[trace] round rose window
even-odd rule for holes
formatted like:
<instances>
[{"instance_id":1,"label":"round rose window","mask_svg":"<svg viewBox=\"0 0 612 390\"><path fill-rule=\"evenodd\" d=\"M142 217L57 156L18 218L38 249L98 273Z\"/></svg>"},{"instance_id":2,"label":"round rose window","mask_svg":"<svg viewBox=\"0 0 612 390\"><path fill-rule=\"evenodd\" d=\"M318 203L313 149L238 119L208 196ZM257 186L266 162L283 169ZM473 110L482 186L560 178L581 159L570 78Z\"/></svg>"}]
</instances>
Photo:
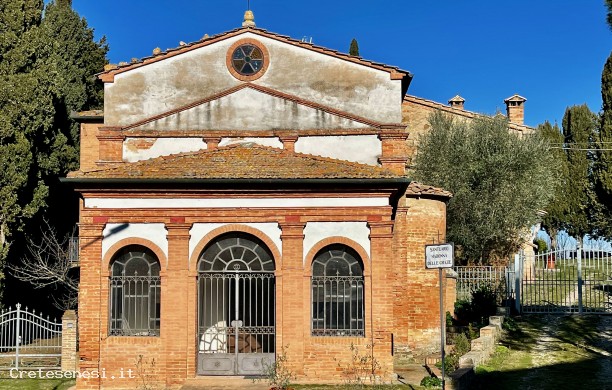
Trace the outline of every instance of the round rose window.
<instances>
[{"instance_id":1,"label":"round rose window","mask_svg":"<svg viewBox=\"0 0 612 390\"><path fill-rule=\"evenodd\" d=\"M251 44L243 44L234 49L232 56L232 68L238 73L244 76L251 76L256 74L264 68L264 54L260 48Z\"/></svg>"}]
</instances>

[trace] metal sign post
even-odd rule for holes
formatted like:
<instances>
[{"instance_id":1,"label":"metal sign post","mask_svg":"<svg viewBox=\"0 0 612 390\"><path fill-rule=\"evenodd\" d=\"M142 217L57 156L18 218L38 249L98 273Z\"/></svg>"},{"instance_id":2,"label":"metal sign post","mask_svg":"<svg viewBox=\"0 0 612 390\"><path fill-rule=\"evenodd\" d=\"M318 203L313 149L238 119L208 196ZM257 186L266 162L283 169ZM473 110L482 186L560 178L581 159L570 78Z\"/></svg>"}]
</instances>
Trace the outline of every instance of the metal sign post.
<instances>
[{"instance_id":1,"label":"metal sign post","mask_svg":"<svg viewBox=\"0 0 612 390\"><path fill-rule=\"evenodd\" d=\"M452 268L454 265L454 243L444 243L446 244L428 245L425 246L425 261L426 269L438 269L439 273L439 291L440 313L440 334L441 356L442 389L445 390L445 320L443 300L443 289L442 268Z\"/></svg>"}]
</instances>

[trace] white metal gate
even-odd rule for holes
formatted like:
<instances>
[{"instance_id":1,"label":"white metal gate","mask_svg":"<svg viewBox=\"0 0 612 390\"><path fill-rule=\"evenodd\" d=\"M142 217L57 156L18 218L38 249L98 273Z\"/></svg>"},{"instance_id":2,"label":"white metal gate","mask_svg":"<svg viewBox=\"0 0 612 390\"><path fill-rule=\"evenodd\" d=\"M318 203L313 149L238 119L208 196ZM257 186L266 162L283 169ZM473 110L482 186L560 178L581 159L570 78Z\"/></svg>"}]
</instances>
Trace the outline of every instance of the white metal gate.
<instances>
[{"instance_id":1,"label":"white metal gate","mask_svg":"<svg viewBox=\"0 0 612 390\"><path fill-rule=\"evenodd\" d=\"M27 307L23 310L21 305L17 304L15 308L9 308L0 312L0 370L19 369L59 369L61 365L62 331L62 321L50 320L48 316L44 318L42 314L37 315L33 310L29 311Z\"/></svg>"},{"instance_id":2,"label":"white metal gate","mask_svg":"<svg viewBox=\"0 0 612 390\"><path fill-rule=\"evenodd\" d=\"M261 243L248 237L233 236L219 240L205 250L200 259L198 285L199 332L198 345L198 375L259 375L263 373L266 366L272 364L275 358L275 285L274 264L268 251Z\"/></svg>"},{"instance_id":3,"label":"white metal gate","mask_svg":"<svg viewBox=\"0 0 612 390\"><path fill-rule=\"evenodd\" d=\"M612 252L600 250L583 250L579 249L559 250L530 256L523 253L516 256L515 266L518 270L517 275L517 286L520 286L520 312L525 313L589 313L612 314Z\"/></svg>"}]
</instances>

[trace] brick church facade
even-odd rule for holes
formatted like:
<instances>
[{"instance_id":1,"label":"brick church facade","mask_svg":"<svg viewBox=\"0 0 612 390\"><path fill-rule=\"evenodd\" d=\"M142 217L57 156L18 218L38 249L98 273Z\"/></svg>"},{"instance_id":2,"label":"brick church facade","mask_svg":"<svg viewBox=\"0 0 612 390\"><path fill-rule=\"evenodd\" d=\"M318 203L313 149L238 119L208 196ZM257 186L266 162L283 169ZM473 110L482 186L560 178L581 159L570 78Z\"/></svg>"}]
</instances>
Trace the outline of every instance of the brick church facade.
<instances>
[{"instance_id":1,"label":"brick church facade","mask_svg":"<svg viewBox=\"0 0 612 390\"><path fill-rule=\"evenodd\" d=\"M81 195L79 225L81 278L79 298L79 366L82 371L104 370L104 377L78 379L77 388L120 388L135 383L121 373L145 364L151 381L172 387L201 376L256 375L284 349L288 366L301 382L339 382L344 376L338 365L349 365L352 345L374 356L381 366L379 374L390 378L396 362L428 354L439 348L438 272L424 270L424 246L445 237L447 191L410 181L405 172L414 149L415 134L424 129L426 113L442 107L460 115L471 115L459 107L450 107L405 95L413 75L398 68L361 59L259 29L248 18L243 27L129 63L108 67L98 76L105 84L105 111L81 113L81 168L64 179ZM452 310L454 283L447 278L446 310ZM523 131L523 123L516 123L516 131Z\"/></svg>"}]
</instances>

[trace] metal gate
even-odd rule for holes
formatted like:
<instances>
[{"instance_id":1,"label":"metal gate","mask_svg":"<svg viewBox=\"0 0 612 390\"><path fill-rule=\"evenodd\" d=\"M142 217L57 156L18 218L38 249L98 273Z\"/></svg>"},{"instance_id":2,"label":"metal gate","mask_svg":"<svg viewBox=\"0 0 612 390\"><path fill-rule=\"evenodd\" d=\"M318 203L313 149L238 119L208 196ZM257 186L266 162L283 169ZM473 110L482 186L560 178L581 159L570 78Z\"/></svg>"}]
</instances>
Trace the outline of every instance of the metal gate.
<instances>
[{"instance_id":1,"label":"metal gate","mask_svg":"<svg viewBox=\"0 0 612 390\"><path fill-rule=\"evenodd\" d=\"M17 304L15 309L9 308L0 312L0 370L19 369L59 369L61 365L62 333L62 323L43 317L42 313L38 315L32 310L28 312L28 308L22 309L21 304Z\"/></svg>"},{"instance_id":2,"label":"metal gate","mask_svg":"<svg viewBox=\"0 0 612 390\"><path fill-rule=\"evenodd\" d=\"M583 250L579 249L559 250L529 256L522 253L516 257L517 283L520 287L520 308L522 313L591 313L612 314L612 252L601 250Z\"/></svg>"},{"instance_id":3,"label":"metal gate","mask_svg":"<svg viewBox=\"0 0 612 390\"><path fill-rule=\"evenodd\" d=\"M273 363L275 358L275 284L274 265L271 256L263 245L251 239L243 237L232 237L217 242L206 250L200 258L198 283L199 299L198 375L258 375L263 374L265 367Z\"/></svg>"}]
</instances>

